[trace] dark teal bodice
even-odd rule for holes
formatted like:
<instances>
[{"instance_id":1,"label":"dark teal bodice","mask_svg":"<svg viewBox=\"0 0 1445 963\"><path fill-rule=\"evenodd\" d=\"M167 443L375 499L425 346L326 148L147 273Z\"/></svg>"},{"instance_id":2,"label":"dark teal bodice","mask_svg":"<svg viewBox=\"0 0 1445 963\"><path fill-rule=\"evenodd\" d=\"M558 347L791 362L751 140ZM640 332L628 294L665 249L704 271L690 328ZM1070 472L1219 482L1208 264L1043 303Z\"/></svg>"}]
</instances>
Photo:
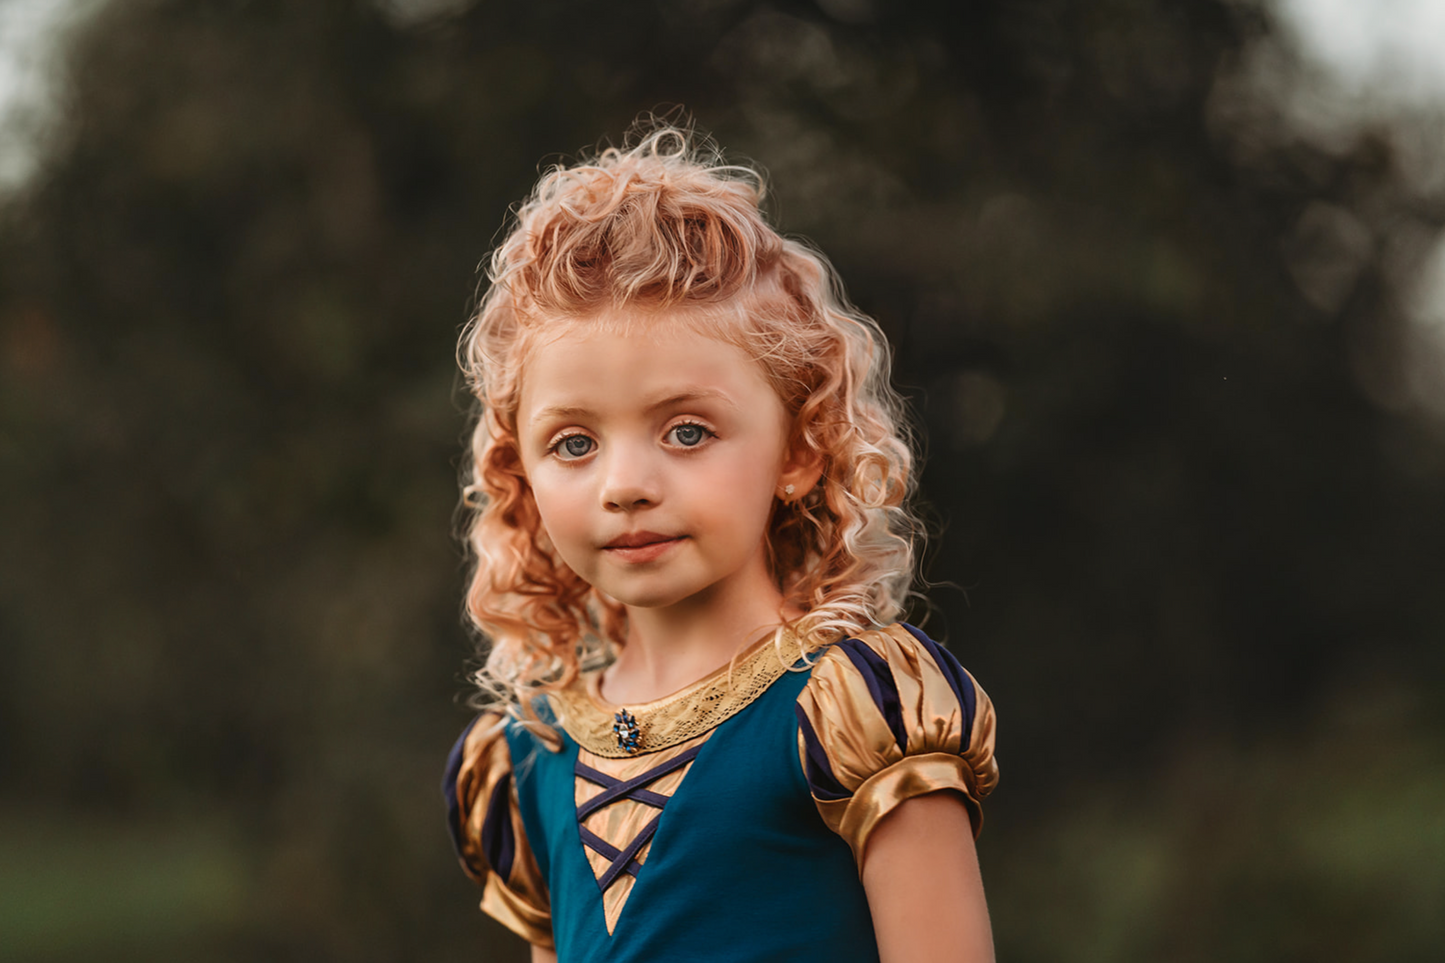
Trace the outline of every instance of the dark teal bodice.
<instances>
[{"instance_id":1,"label":"dark teal bodice","mask_svg":"<svg viewBox=\"0 0 1445 963\"><path fill-rule=\"evenodd\" d=\"M809 676L808 670L786 673L755 701L716 728L661 814L649 852L612 934L607 932L599 883L587 861L580 835L574 787L578 745L564 733L562 751L552 753L523 728L512 724L506 732L525 831L551 895L553 933L561 963L600 963L604 961L776 963L872 963L879 959L869 909L850 848L820 817L800 763L795 702Z\"/></svg>"}]
</instances>

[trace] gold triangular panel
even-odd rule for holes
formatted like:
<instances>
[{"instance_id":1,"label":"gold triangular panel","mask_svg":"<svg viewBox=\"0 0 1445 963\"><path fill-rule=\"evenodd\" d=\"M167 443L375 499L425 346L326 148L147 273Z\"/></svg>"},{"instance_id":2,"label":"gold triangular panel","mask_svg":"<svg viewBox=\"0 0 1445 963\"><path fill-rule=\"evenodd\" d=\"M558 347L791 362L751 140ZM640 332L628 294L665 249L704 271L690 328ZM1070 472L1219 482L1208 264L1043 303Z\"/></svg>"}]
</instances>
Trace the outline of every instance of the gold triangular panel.
<instances>
[{"instance_id":1,"label":"gold triangular panel","mask_svg":"<svg viewBox=\"0 0 1445 963\"><path fill-rule=\"evenodd\" d=\"M627 848L661 810L655 805L625 796L614 800L590 813L581 822L581 826L619 851ZM578 763L621 783L662 767L704 743L712 735L710 730L687 742L645 755L623 758L607 758L579 747ZM613 932L621 912L636 881L630 873L620 872L602 892L604 913L609 934ZM640 788L662 797L672 797L694 763L689 761ZM579 811L597 796L605 791L605 787L580 774L575 777L575 801ZM611 868L613 860L589 847L584 847L590 865L599 884ZM650 839L636 852L635 861L644 866L652 844Z\"/></svg>"}]
</instances>

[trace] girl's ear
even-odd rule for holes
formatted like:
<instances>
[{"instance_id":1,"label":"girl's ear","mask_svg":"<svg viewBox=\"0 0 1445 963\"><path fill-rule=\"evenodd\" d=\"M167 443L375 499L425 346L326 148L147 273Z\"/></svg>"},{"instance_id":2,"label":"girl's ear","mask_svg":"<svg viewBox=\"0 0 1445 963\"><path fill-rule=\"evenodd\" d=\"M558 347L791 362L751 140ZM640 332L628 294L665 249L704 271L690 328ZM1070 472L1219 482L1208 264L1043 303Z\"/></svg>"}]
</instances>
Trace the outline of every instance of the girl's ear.
<instances>
[{"instance_id":1,"label":"girl's ear","mask_svg":"<svg viewBox=\"0 0 1445 963\"><path fill-rule=\"evenodd\" d=\"M794 502L808 494L818 483L823 473L825 459L823 453L796 445L789 453L783 464L777 485L777 497L785 502Z\"/></svg>"}]
</instances>

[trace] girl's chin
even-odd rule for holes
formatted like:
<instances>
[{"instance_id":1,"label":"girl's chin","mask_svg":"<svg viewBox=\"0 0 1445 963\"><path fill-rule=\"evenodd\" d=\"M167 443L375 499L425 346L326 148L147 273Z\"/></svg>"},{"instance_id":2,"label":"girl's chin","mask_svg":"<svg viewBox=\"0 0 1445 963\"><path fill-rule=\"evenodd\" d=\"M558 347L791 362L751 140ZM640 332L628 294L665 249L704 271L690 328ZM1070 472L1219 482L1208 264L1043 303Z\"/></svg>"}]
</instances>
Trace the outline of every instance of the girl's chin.
<instances>
[{"instance_id":1,"label":"girl's chin","mask_svg":"<svg viewBox=\"0 0 1445 963\"><path fill-rule=\"evenodd\" d=\"M629 608L652 610L661 610L686 607L701 595L701 588L693 585L680 585L675 581L665 583L660 580L635 580L620 579L610 580L610 584L596 586L602 593Z\"/></svg>"},{"instance_id":2,"label":"girl's chin","mask_svg":"<svg viewBox=\"0 0 1445 963\"><path fill-rule=\"evenodd\" d=\"M651 610L664 610L684 604L690 596L684 593L655 590L634 589L630 591L620 591L607 594L628 608Z\"/></svg>"}]
</instances>

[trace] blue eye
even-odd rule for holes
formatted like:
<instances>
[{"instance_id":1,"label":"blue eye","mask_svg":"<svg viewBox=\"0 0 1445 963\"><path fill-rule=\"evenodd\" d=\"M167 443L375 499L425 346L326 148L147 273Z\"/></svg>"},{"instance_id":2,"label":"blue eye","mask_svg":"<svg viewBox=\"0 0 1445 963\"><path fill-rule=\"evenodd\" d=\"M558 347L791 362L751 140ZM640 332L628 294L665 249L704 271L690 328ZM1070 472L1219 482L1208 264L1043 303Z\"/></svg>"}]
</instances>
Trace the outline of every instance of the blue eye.
<instances>
[{"instance_id":1,"label":"blue eye","mask_svg":"<svg viewBox=\"0 0 1445 963\"><path fill-rule=\"evenodd\" d=\"M701 443L708 433L701 425L686 423L675 426L670 433L677 444L686 447L692 447Z\"/></svg>"},{"instance_id":2,"label":"blue eye","mask_svg":"<svg viewBox=\"0 0 1445 963\"><path fill-rule=\"evenodd\" d=\"M553 449L557 453L564 458L581 458L590 453L594 444L593 440L586 435L574 434L561 439Z\"/></svg>"}]
</instances>

